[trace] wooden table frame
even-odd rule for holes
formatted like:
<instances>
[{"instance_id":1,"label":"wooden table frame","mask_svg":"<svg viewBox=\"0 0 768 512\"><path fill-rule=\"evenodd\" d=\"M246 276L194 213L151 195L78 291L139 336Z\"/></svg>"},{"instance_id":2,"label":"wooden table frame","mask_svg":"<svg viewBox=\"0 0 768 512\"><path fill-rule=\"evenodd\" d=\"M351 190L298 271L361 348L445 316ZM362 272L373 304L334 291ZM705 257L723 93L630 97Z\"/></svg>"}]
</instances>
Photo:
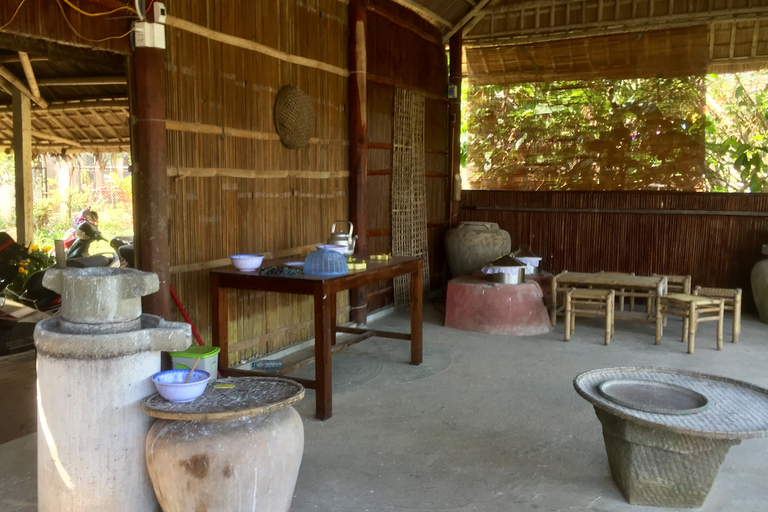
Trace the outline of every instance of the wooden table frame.
<instances>
[{"instance_id":1,"label":"wooden table frame","mask_svg":"<svg viewBox=\"0 0 768 512\"><path fill-rule=\"evenodd\" d=\"M552 326L556 324L557 308L557 295L572 288L586 288L590 287L620 291L626 296L646 298L653 309L639 315L634 315L629 312L616 311L614 319L651 322L655 324L655 344L659 344L662 333L662 324L663 320L659 298L667 293L667 278L663 276L637 276L629 274L566 272L553 276L552 289L552 305L550 311Z\"/></svg>"},{"instance_id":2,"label":"wooden table frame","mask_svg":"<svg viewBox=\"0 0 768 512\"><path fill-rule=\"evenodd\" d=\"M219 347L219 370L223 376L243 376L266 375L262 372L235 369L228 367L229 349L227 290L233 289L313 295L314 299L315 331L314 351L315 371L315 380L298 378L282 375L316 391L316 418L323 420L332 417L332 353L374 336L411 340L410 365L422 364L422 260L417 257L396 257L386 261L369 261L366 270L352 271L346 276L328 277L305 275L290 276L284 275L263 276L255 272L241 272L232 267L210 271L210 287L212 322L212 344ZM341 291L363 286L375 282L410 273L410 314L411 334L361 329L336 326L336 294ZM336 344L335 337L336 332L353 333L360 336L343 344ZM264 262L263 267L278 265L284 260Z\"/></svg>"}]
</instances>

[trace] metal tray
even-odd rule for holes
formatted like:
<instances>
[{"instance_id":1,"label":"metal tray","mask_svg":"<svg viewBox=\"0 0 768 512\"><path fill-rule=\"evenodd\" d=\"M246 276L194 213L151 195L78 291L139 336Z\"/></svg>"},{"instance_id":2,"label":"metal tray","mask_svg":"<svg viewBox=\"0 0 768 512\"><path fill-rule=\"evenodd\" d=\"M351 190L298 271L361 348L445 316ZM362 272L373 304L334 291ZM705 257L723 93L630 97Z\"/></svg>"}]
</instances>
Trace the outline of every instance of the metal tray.
<instances>
[{"instance_id":1,"label":"metal tray","mask_svg":"<svg viewBox=\"0 0 768 512\"><path fill-rule=\"evenodd\" d=\"M620 405L633 409L651 413L682 415L702 412L708 405L708 399L703 395L690 389L676 385L648 380L628 379L613 379L601 383L598 387L599 393L604 397Z\"/></svg>"}]
</instances>

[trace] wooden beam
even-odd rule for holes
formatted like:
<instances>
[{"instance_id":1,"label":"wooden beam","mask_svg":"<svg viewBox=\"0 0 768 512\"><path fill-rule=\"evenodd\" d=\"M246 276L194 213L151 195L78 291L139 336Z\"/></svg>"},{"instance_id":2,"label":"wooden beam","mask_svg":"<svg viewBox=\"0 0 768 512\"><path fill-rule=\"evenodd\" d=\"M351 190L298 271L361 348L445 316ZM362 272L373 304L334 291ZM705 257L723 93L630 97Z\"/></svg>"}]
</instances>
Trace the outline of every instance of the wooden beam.
<instances>
[{"instance_id":1,"label":"wooden beam","mask_svg":"<svg viewBox=\"0 0 768 512\"><path fill-rule=\"evenodd\" d=\"M1 89L6 92L12 96L14 88L12 84L5 79L1 77L0 78L0 89ZM13 106L12 104L8 104L3 107L7 107L8 111L12 110Z\"/></svg>"},{"instance_id":2,"label":"wooden beam","mask_svg":"<svg viewBox=\"0 0 768 512\"><path fill-rule=\"evenodd\" d=\"M8 63L20 63L21 59L19 55L15 55L0 56L0 65ZM30 62L36 62L49 61L48 57L31 57L27 56Z\"/></svg>"},{"instance_id":3,"label":"wooden beam","mask_svg":"<svg viewBox=\"0 0 768 512\"><path fill-rule=\"evenodd\" d=\"M448 42L451 37L460 30L478 14L491 0L480 0L470 11L443 36L443 43Z\"/></svg>"},{"instance_id":4,"label":"wooden beam","mask_svg":"<svg viewBox=\"0 0 768 512\"><path fill-rule=\"evenodd\" d=\"M90 86L113 85L127 85L127 80L125 76L97 76L95 77L69 77L42 79L37 81L38 85L42 87L55 86Z\"/></svg>"},{"instance_id":5,"label":"wooden beam","mask_svg":"<svg viewBox=\"0 0 768 512\"><path fill-rule=\"evenodd\" d=\"M349 112L348 125L350 146L349 147L349 167L350 171L349 192L350 196L349 209L350 220L355 227L358 237L354 254L367 254L367 248L367 127L367 49L366 45L368 18L368 0L351 0L348 9L348 65L351 71L348 83L348 98ZM352 318L359 326L367 323L367 302L365 286L350 290L350 303L353 311Z\"/></svg>"},{"instance_id":6,"label":"wooden beam","mask_svg":"<svg viewBox=\"0 0 768 512\"><path fill-rule=\"evenodd\" d=\"M18 53L24 72L26 76L30 91L34 97L40 97L40 93L37 82L28 54L20 51Z\"/></svg>"},{"instance_id":7,"label":"wooden beam","mask_svg":"<svg viewBox=\"0 0 768 512\"><path fill-rule=\"evenodd\" d=\"M132 146L135 243L137 269L158 274L160 286L157 292L142 298L143 311L169 319L171 314L168 196L166 129L165 78L165 50L154 48L136 48L132 61L131 75L133 122L131 126L131 138Z\"/></svg>"},{"instance_id":8,"label":"wooden beam","mask_svg":"<svg viewBox=\"0 0 768 512\"><path fill-rule=\"evenodd\" d=\"M461 206L461 188L460 163L461 143L460 139L461 129L461 96L462 74L462 33L458 32L450 38L449 57L450 55L449 83L456 88L456 97L449 99L449 134L450 138L449 155L451 180L449 185L450 189L450 199L447 206L449 219L451 227L458 225Z\"/></svg>"},{"instance_id":9,"label":"wooden beam","mask_svg":"<svg viewBox=\"0 0 768 512\"><path fill-rule=\"evenodd\" d=\"M81 147L82 145L80 142L70 139L65 138L35 130L34 129L31 133L34 138L46 140L63 144L68 146L77 147Z\"/></svg>"},{"instance_id":10,"label":"wooden beam","mask_svg":"<svg viewBox=\"0 0 768 512\"><path fill-rule=\"evenodd\" d=\"M446 27L451 27L452 23L438 14L426 8L422 5L412 0L394 0L394 2L399 4L420 15L425 18L430 18L435 20Z\"/></svg>"},{"instance_id":11,"label":"wooden beam","mask_svg":"<svg viewBox=\"0 0 768 512\"><path fill-rule=\"evenodd\" d=\"M19 89L14 89L13 96L13 122L15 174L16 218L17 241L23 245L30 245L34 240L33 204L32 148L30 100Z\"/></svg>"},{"instance_id":12,"label":"wooden beam","mask_svg":"<svg viewBox=\"0 0 768 512\"><path fill-rule=\"evenodd\" d=\"M34 96L28 88L12 73L6 68L0 65L0 76L9 82L26 97L27 97L43 108L47 108L48 104L45 100L38 96Z\"/></svg>"}]
</instances>

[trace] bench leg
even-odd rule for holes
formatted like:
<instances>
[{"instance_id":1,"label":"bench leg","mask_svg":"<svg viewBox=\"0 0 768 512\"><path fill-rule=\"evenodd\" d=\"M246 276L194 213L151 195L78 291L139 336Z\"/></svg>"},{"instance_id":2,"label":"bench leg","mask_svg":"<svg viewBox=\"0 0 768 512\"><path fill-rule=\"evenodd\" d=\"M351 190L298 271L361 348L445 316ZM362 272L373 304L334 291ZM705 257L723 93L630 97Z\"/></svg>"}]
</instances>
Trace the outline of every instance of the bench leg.
<instances>
[{"instance_id":1,"label":"bench leg","mask_svg":"<svg viewBox=\"0 0 768 512\"><path fill-rule=\"evenodd\" d=\"M719 314L717 322L717 350L722 350L723 344L723 326L724 306L724 302L725 301L721 300L719 306Z\"/></svg>"},{"instance_id":2,"label":"bench leg","mask_svg":"<svg viewBox=\"0 0 768 512\"><path fill-rule=\"evenodd\" d=\"M698 324L696 307L695 303L691 302L689 306L689 313L688 342L688 354L694 354L694 348L695 336Z\"/></svg>"},{"instance_id":3,"label":"bench leg","mask_svg":"<svg viewBox=\"0 0 768 512\"><path fill-rule=\"evenodd\" d=\"M570 294L566 293L565 296L565 308L563 318L564 316L564 341L569 341L571 333L571 324L572 320L571 313L571 299ZM554 318L553 320L553 326L554 324Z\"/></svg>"},{"instance_id":4,"label":"bench leg","mask_svg":"<svg viewBox=\"0 0 768 512\"><path fill-rule=\"evenodd\" d=\"M737 343L740 335L741 325L741 303L742 301L741 292L740 289L734 299L733 306L733 333L732 342Z\"/></svg>"}]
</instances>

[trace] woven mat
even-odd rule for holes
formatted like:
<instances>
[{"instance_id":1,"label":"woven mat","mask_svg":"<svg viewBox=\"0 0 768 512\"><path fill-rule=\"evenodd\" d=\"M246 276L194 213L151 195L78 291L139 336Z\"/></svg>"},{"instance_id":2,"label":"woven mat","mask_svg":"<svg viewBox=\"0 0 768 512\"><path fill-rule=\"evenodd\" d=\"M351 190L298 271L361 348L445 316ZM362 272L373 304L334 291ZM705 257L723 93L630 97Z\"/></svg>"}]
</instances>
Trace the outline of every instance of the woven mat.
<instances>
[{"instance_id":1,"label":"woven mat","mask_svg":"<svg viewBox=\"0 0 768 512\"><path fill-rule=\"evenodd\" d=\"M392 255L397 256L417 256L422 257L424 293L428 296L429 286L429 271L426 208L424 126L425 99L423 95L397 88L395 99L393 166L391 185L392 223ZM394 277L395 306L399 309L409 308L410 303L410 276Z\"/></svg>"},{"instance_id":2,"label":"woven mat","mask_svg":"<svg viewBox=\"0 0 768 512\"><path fill-rule=\"evenodd\" d=\"M577 376L573 383L577 392L596 407L629 421L643 425L657 427L674 432L711 438L740 439L768 437L768 390L745 382L718 376L682 370L650 367L619 367L588 371ZM709 401L708 408L695 414L681 415L649 413L622 406L603 397L598 390L598 386L608 380L624 378L666 383L684 387L704 395Z\"/></svg>"}]
</instances>

